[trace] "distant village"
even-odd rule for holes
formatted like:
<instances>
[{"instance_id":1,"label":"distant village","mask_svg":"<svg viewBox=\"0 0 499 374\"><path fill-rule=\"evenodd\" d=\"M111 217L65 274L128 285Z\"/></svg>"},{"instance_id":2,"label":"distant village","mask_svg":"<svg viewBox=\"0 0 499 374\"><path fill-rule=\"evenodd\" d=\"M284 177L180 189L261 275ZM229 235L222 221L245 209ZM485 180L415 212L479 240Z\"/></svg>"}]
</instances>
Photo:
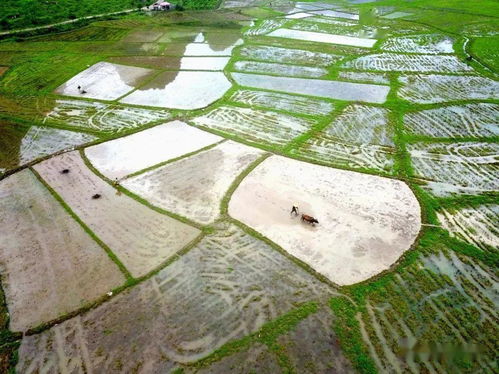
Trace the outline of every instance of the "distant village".
<instances>
[{"instance_id":1,"label":"distant village","mask_svg":"<svg viewBox=\"0 0 499 374\"><path fill-rule=\"evenodd\" d=\"M171 9L173 9L174 6L170 3L165 1L159 0L157 1L148 7L149 10L154 11L167 11Z\"/></svg>"}]
</instances>

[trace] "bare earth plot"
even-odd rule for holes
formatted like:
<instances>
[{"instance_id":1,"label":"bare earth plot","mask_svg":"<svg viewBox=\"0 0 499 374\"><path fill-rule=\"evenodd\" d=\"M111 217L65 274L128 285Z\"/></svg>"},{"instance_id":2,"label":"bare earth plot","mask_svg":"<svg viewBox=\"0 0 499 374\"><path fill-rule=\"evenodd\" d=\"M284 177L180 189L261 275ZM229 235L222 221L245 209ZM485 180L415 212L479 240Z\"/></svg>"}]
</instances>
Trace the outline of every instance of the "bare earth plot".
<instances>
[{"instance_id":1,"label":"bare earth plot","mask_svg":"<svg viewBox=\"0 0 499 374\"><path fill-rule=\"evenodd\" d=\"M281 254L232 226L228 226L203 239L196 247L151 278L87 313L67 321L40 334L25 338L20 349L18 371L25 373L56 370L69 370L74 364L80 371L109 373L130 372L136 367L145 372L167 372L176 366L175 362L190 363L204 357L225 343L256 331L265 323L293 309L296 304L330 297L334 292Z\"/></svg>"},{"instance_id":2,"label":"bare earth plot","mask_svg":"<svg viewBox=\"0 0 499 374\"><path fill-rule=\"evenodd\" d=\"M367 279L391 266L412 244L420 229L420 211L418 202L407 185L400 181L319 166L272 155L247 176L233 194L229 206L229 214L267 237L332 281L341 285L351 284ZM299 221L299 217L290 216L290 211L292 204L299 205L301 212L317 217L320 223L317 228Z\"/></svg>"},{"instance_id":3,"label":"bare earth plot","mask_svg":"<svg viewBox=\"0 0 499 374\"><path fill-rule=\"evenodd\" d=\"M499 189L499 183L497 176L499 169L499 145L492 143L461 142L463 143L418 143L406 145L411 157L415 176L429 182L423 187L430 190L432 194L442 197L457 194L469 194L473 195L496 191Z\"/></svg>"},{"instance_id":4,"label":"bare earth plot","mask_svg":"<svg viewBox=\"0 0 499 374\"><path fill-rule=\"evenodd\" d=\"M483 250L491 250L496 251L499 247L499 231L497 227L499 220L499 205L495 204L483 204L475 207L471 206L458 209L443 209L436 213L443 227L447 230L454 236L474 245Z\"/></svg>"},{"instance_id":5,"label":"bare earth plot","mask_svg":"<svg viewBox=\"0 0 499 374\"><path fill-rule=\"evenodd\" d=\"M468 104L457 106L449 106L409 113L404 116L404 123L406 131L415 135L420 135L434 137L486 137L499 136L499 105L484 103L478 103L476 104Z\"/></svg>"},{"instance_id":6,"label":"bare earth plot","mask_svg":"<svg viewBox=\"0 0 499 374\"><path fill-rule=\"evenodd\" d=\"M390 89L389 86L355 83L326 80L297 78L277 77L263 75L239 73L232 73L231 75L240 86L285 92L333 99L344 100L359 101L373 103L384 103Z\"/></svg>"},{"instance_id":7,"label":"bare earth plot","mask_svg":"<svg viewBox=\"0 0 499 374\"><path fill-rule=\"evenodd\" d=\"M482 99L493 99L499 97L499 82L493 80L488 78L476 76L459 76L437 75L413 75L399 77L399 82L403 85L398 92L399 97L410 102L424 104L436 103L459 100Z\"/></svg>"},{"instance_id":8,"label":"bare earth plot","mask_svg":"<svg viewBox=\"0 0 499 374\"><path fill-rule=\"evenodd\" d=\"M124 283L124 276L103 250L64 209L59 203L29 170L24 170L0 182L0 261L2 265L2 285L5 290L10 313L10 328L14 331L24 331L73 311L96 299L112 289Z\"/></svg>"},{"instance_id":9,"label":"bare earth plot","mask_svg":"<svg viewBox=\"0 0 499 374\"><path fill-rule=\"evenodd\" d=\"M213 222L219 215L221 201L228 188L239 174L262 154L260 150L229 141L208 150L128 179L122 182L123 186L151 203L164 209L189 218L199 223L206 224Z\"/></svg>"},{"instance_id":10,"label":"bare earth plot","mask_svg":"<svg viewBox=\"0 0 499 374\"><path fill-rule=\"evenodd\" d=\"M333 103L310 97L296 96L275 92L264 91L238 90L228 99L233 102L252 106L265 107L271 109L283 110L297 113L313 115L326 115L333 111L334 107Z\"/></svg>"},{"instance_id":11,"label":"bare earth plot","mask_svg":"<svg viewBox=\"0 0 499 374\"><path fill-rule=\"evenodd\" d=\"M343 112L334 120L328 128L321 133L309 139L291 152L305 158L320 161L327 164L343 166L355 169L370 169L382 172L389 172L392 167L395 150L393 141L394 131L388 120L389 111L387 109L354 104L347 106Z\"/></svg>"},{"instance_id":12,"label":"bare earth plot","mask_svg":"<svg viewBox=\"0 0 499 374\"><path fill-rule=\"evenodd\" d=\"M221 131L226 134L239 136L250 141L271 144L284 145L293 139L309 130L316 122L315 120L299 118L275 112L227 106L222 106L202 116L194 118L192 122L198 125Z\"/></svg>"},{"instance_id":13,"label":"bare earth plot","mask_svg":"<svg viewBox=\"0 0 499 374\"><path fill-rule=\"evenodd\" d=\"M231 87L231 84L222 72L178 71L180 72L166 72L162 73L152 81L119 101L123 103L148 106L181 109L197 109L205 107L222 97L225 92Z\"/></svg>"},{"instance_id":14,"label":"bare earth plot","mask_svg":"<svg viewBox=\"0 0 499 374\"><path fill-rule=\"evenodd\" d=\"M168 160L173 159L223 140L220 137L191 127L180 121L173 121L135 134L93 146L85 149L85 154L93 165L105 176L112 179L120 178Z\"/></svg>"},{"instance_id":15,"label":"bare earth plot","mask_svg":"<svg viewBox=\"0 0 499 374\"><path fill-rule=\"evenodd\" d=\"M188 244L199 234L199 230L154 211L125 195L117 195L115 189L98 177L85 165L78 152L70 152L53 158L36 165L35 169L48 184L54 189L76 214L117 256L134 277L142 276L151 271ZM60 172L64 169L71 170L66 175ZM102 196L97 199L93 198L94 193Z\"/></svg>"},{"instance_id":16,"label":"bare earth plot","mask_svg":"<svg viewBox=\"0 0 499 374\"><path fill-rule=\"evenodd\" d=\"M80 73L58 88L56 92L63 95L98 99L103 100L115 100L131 91L152 75L153 70L109 63L105 62L99 62ZM82 90L77 90L79 85Z\"/></svg>"},{"instance_id":17,"label":"bare earth plot","mask_svg":"<svg viewBox=\"0 0 499 374\"><path fill-rule=\"evenodd\" d=\"M147 109L105 104L105 103L76 100L57 100L54 108L45 116L44 121L51 123L71 126L93 130L118 133L122 131L140 127L152 122L169 119L172 116L166 111L157 110L155 111Z\"/></svg>"}]
</instances>

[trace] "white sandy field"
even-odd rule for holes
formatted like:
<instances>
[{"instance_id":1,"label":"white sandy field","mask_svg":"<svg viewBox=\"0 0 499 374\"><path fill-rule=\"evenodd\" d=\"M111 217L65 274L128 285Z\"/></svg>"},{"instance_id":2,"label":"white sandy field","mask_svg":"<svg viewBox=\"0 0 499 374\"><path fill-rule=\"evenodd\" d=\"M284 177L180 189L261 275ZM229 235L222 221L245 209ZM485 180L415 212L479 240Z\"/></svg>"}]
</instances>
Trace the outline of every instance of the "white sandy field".
<instances>
[{"instance_id":1,"label":"white sandy field","mask_svg":"<svg viewBox=\"0 0 499 374\"><path fill-rule=\"evenodd\" d=\"M135 134L93 146L85 149L85 154L92 164L96 168L104 175L111 179L122 178L130 174L157 164L192 152L222 140L220 137L187 125L180 121L173 121Z\"/></svg>"},{"instance_id":2,"label":"white sandy field","mask_svg":"<svg viewBox=\"0 0 499 374\"><path fill-rule=\"evenodd\" d=\"M126 94L135 88L155 71L149 69L115 64L104 62L99 62L78 74L59 87L55 92L63 95L104 100L114 100ZM82 90L77 90L80 85Z\"/></svg>"},{"instance_id":3,"label":"white sandy field","mask_svg":"<svg viewBox=\"0 0 499 374\"><path fill-rule=\"evenodd\" d=\"M412 244L417 236L421 226L420 208L417 199L406 184L397 180L314 165L278 156L271 156L247 176L233 194L229 204L229 215L254 229L278 244L292 255L303 261L335 283L341 285L348 285L363 281L389 268ZM316 217L320 223L315 226L301 222L300 218L290 215L292 204L299 205L300 212Z\"/></svg>"}]
</instances>

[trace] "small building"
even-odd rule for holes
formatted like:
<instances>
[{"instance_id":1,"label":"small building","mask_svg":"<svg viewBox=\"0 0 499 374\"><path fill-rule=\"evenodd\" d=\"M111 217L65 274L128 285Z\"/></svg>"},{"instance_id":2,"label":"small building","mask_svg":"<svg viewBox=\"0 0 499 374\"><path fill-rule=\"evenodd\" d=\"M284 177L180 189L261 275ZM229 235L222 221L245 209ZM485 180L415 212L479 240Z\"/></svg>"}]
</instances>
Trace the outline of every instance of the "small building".
<instances>
[{"instance_id":1,"label":"small building","mask_svg":"<svg viewBox=\"0 0 499 374\"><path fill-rule=\"evenodd\" d=\"M159 11L163 11L172 9L171 8L171 4L162 0L160 0L156 2L149 7L150 10Z\"/></svg>"}]
</instances>

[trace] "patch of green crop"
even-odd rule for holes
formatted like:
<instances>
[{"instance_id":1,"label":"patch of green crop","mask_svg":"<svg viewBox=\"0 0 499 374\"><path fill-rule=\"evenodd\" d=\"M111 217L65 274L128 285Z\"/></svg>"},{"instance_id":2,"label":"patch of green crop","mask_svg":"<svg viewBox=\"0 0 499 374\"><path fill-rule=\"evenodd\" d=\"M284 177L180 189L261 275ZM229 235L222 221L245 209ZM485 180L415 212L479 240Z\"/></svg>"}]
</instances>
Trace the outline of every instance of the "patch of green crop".
<instances>
[{"instance_id":1,"label":"patch of green crop","mask_svg":"<svg viewBox=\"0 0 499 374\"><path fill-rule=\"evenodd\" d=\"M291 365L277 343L278 337L292 331L300 322L318 311L318 304L315 302L308 302L285 314L272 321L266 323L256 332L241 339L227 343L215 351L207 357L196 362L193 366L197 368L205 367L228 356L247 349L255 343L259 343L264 344L268 347L270 351L275 353L279 363L287 373L291 372Z\"/></svg>"},{"instance_id":2,"label":"patch of green crop","mask_svg":"<svg viewBox=\"0 0 499 374\"><path fill-rule=\"evenodd\" d=\"M336 297L330 300L330 306L335 317L333 325L334 330L341 347L346 357L349 358L352 364L359 374L372 374L377 373L376 367L370 356L361 336L359 322L356 317L358 312L353 303L344 297Z\"/></svg>"},{"instance_id":3,"label":"patch of green crop","mask_svg":"<svg viewBox=\"0 0 499 374\"><path fill-rule=\"evenodd\" d=\"M499 72L499 35L492 36L482 37L474 39L471 43L470 50L473 56L479 60L480 62L489 67L492 71Z\"/></svg>"}]
</instances>

